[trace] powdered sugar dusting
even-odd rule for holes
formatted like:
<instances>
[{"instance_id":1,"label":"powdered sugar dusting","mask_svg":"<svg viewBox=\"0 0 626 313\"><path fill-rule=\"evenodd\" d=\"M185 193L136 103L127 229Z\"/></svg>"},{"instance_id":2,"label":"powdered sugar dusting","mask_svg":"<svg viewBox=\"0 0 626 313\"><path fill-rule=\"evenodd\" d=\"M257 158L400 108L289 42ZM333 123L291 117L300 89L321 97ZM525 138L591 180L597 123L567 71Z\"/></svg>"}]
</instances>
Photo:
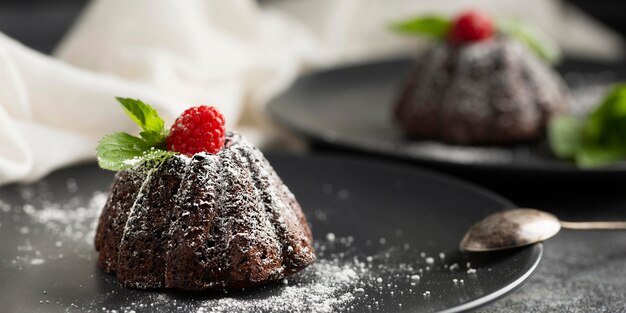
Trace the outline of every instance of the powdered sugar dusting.
<instances>
[{"instance_id":1,"label":"powdered sugar dusting","mask_svg":"<svg viewBox=\"0 0 626 313\"><path fill-rule=\"evenodd\" d=\"M92 255L93 240L98 217L107 197L105 192L95 192L87 199L77 196L63 202L57 202L51 201L51 195L44 189L36 190L31 187L24 187L20 191L25 203L13 206L0 200L0 212L10 216L12 221L21 225L15 226L22 239L17 244L17 253L8 265L21 269L25 266L40 266L51 260L63 259L64 255L57 250L63 247L63 242L70 242L69 246L81 252L76 255L90 259ZM35 236L41 236L41 234L54 237L55 241L53 246L37 244L30 237Z\"/></svg>"},{"instance_id":2,"label":"powdered sugar dusting","mask_svg":"<svg viewBox=\"0 0 626 313\"><path fill-rule=\"evenodd\" d=\"M41 304L50 302L77 311L128 312L149 310L199 312L257 312L261 311L284 312L359 312L365 307L374 311L434 300L441 297L440 289L432 288L433 275L444 268L451 288L463 288L463 280L482 275L480 269L470 276L466 271L470 268L457 269L458 264L466 264L456 259L456 268L451 266L455 259L447 250L443 258L440 251L419 251L404 237L410 229L393 228L390 234L371 234L347 233L340 227L328 227L335 212L320 207L308 216L318 227L317 240L313 242L313 248L317 251L318 261L298 273L263 286L242 290L229 290L205 291L196 293L165 290L140 291L121 287L114 276L97 270L93 243L94 231L108 194L101 192L86 193L90 186L80 184L80 179L67 184L67 193L58 200L48 192L29 187L16 189L24 201L18 204L0 204L1 221L13 220L19 246L12 266L20 270L46 271L50 269L83 267L83 271L73 277L55 278L54 285L58 280L67 285L55 291L86 287L93 288L85 293L98 295L79 301L60 296L47 296L37 299ZM355 193L344 186L325 184L320 190L342 203L353 202ZM280 190L269 189L267 194L252 195L259 198L293 201L293 196L286 187ZM250 166L257 161L265 161L259 151L257 157L239 159L243 154L233 154L232 159L244 166ZM265 235L248 231L251 244L243 244L240 248L255 247L266 241ZM231 223L267 223L256 216L240 216L231 218ZM193 217L192 210L180 210L179 220ZM279 216L283 218L278 225L292 221L298 222L299 216ZM262 170L256 175L267 176L274 172ZM53 284L49 283L42 287L55 292ZM235 171L231 177L241 179L242 173ZM243 229L231 233L238 236L248 230ZM263 207L249 213L261 214ZM224 233L236 230L225 226ZM288 245L280 253L290 253ZM427 291L432 298L421 297ZM265 185L258 185L259 190L266 190ZM185 203L202 205L202 201ZM240 195L231 191L233 198ZM83 196L74 193L79 189ZM217 191L207 189L208 194Z\"/></svg>"},{"instance_id":3,"label":"powdered sugar dusting","mask_svg":"<svg viewBox=\"0 0 626 313\"><path fill-rule=\"evenodd\" d=\"M354 249L356 239L352 236L341 236L334 233L321 233L313 245L318 252L319 260L301 272L279 282L243 291L212 292L208 298L204 293L181 302L179 294L159 291L141 292L121 287L114 282L114 277L103 273L92 278L102 282L109 280L120 289L107 290L105 295L84 303L72 303L71 307L79 311L97 310L103 312L129 312L156 309L167 311L183 311L203 313L218 312L318 312L322 313L339 311L354 312L365 306L375 310L394 301L392 295L412 294L421 299L430 275L436 266L442 267L445 262L439 258L434 258L438 253L421 253L411 250L415 256L410 264L397 256L407 253L407 248L391 245L389 238L373 238L371 245L378 252L367 254ZM92 240L99 213L106 199L106 193L97 192L87 199L74 197L62 203L39 201L37 196L29 196L23 205L8 206L6 213L15 216L22 222L28 221L29 231L23 234L25 241L18 247L20 255L14 260L17 267L46 266L49 262L73 256L46 253L28 238L32 233L42 231L54 236L48 249L57 249L68 246L74 246L84 254L94 254ZM107 305L107 298L122 295L134 295L131 301L124 301L115 306ZM463 269L454 273L460 278L468 278ZM41 300L44 304L50 302L47 298ZM401 306L401 302L392 305ZM71 304L56 302L65 305Z\"/></svg>"},{"instance_id":4,"label":"powdered sugar dusting","mask_svg":"<svg viewBox=\"0 0 626 313\"><path fill-rule=\"evenodd\" d=\"M47 232L76 242L82 242L92 246L95 230L95 224L102 208L107 198L106 193L100 192L95 192L85 205L80 205L80 198L72 198L68 203L43 203L38 207L31 203L24 204L22 207L23 212L31 218L36 223L44 227Z\"/></svg>"},{"instance_id":5,"label":"powdered sugar dusting","mask_svg":"<svg viewBox=\"0 0 626 313\"><path fill-rule=\"evenodd\" d=\"M247 290L218 291L208 294L197 294L199 299L190 298L183 301L175 294L155 292L143 293L141 298L129 305L102 308L103 312L125 312L147 308L158 308L164 311L179 311L205 313L236 312L317 312L321 313L334 312L360 312L364 306L372 311L392 307L401 307L407 304L393 297L398 296L409 295L417 301L429 302L431 298L441 296L429 288L429 278L437 272L450 265L444 260L432 258L439 253L420 253L413 251L414 257L410 263L400 256L406 252L404 248L380 246L377 253L366 256L352 248L354 237L337 237L333 243L324 238L315 242L315 247L320 251L320 259L315 263L296 275L275 283ZM465 273L465 269L450 270L456 278L450 280L450 287L459 290L465 287L464 279L474 279ZM102 303L95 301L85 308L102 307ZM474 275L480 274L476 271Z\"/></svg>"},{"instance_id":6,"label":"powdered sugar dusting","mask_svg":"<svg viewBox=\"0 0 626 313\"><path fill-rule=\"evenodd\" d=\"M347 305L356 298L350 286L354 283L358 282L360 278L356 271L350 265L339 265L335 262L323 260L312 266L309 270L305 270L297 280L310 279L312 283L296 283L290 286L287 280L287 286L281 287L278 293L269 297L252 301L248 299L239 299L230 297L202 302L196 312L242 312L273 311L296 312L333 312L348 309Z\"/></svg>"}]
</instances>

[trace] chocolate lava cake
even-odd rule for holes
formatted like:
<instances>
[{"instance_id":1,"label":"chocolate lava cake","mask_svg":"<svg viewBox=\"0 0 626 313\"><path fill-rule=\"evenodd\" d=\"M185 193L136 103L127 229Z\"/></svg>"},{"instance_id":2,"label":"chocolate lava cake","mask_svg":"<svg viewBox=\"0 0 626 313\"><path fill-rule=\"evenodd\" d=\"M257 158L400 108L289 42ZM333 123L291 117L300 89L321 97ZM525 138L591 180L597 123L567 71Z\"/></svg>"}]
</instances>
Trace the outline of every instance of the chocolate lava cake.
<instances>
[{"instance_id":1,"label":"chocolate lava cake","mask_svg":"<svg viewBox=\"0 0 626 313\"><path fill-rule=\"evenodd\" d=\"M170 157L157 167L138 166L118 172L99 221L95 241L96 248L99 252L99 264L107 273L113 273L124 286L138 288L174 288L194 290L212 288L244 288L283 278L301 270L316 260L312 242L312 235L298 202L259 150L235 133L227 133L224 146L216 155L201 152L189 157L181 154Z\"/></svg>"},{"instance_id":2,"label":"chocolate lava cake","mask_svg":"<svg viewBox=\"0 0 626 313\"><path fill-rule=\"evenodd\" d=\"M435 45L420 58L405 84L395 106L394 117L406 134L413 138L438 140L456 144L504 144L532 140L542 136L549 118L568 111L568 101L566 87L559 75L533 55L528 49L517 42L504 36L495 36L488 40L457 45L445 42Z\"/></svg>"}]
</instances>

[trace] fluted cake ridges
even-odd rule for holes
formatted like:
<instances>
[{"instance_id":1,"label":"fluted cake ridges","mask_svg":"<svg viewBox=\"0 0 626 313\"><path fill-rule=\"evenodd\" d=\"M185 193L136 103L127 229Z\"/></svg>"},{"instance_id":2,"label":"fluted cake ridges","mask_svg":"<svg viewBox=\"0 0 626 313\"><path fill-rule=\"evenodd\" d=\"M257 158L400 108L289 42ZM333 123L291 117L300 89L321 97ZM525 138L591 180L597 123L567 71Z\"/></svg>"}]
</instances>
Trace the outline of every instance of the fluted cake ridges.
<instances>
[{"instance_id":1,"label":"fluted cake ridges","mask_svg":"<svg viewBox=\"0 0 626 313\"><path fill-rule=\"evenodd\" d=\"M106 272L114 274L124 286L138 288L171 288L195 290L213 288L244 288L283 278L300 270L315 261L315 253L312 244L312 235L300 205L259 150L236 133L228 132L224 149L216 154L199 153L190 158L182 155L173 156L157 167L137 167L116 173L111 191L100 218L95 238L96 248L99 252L99 263Z\"/></svg>"}]
</instances>

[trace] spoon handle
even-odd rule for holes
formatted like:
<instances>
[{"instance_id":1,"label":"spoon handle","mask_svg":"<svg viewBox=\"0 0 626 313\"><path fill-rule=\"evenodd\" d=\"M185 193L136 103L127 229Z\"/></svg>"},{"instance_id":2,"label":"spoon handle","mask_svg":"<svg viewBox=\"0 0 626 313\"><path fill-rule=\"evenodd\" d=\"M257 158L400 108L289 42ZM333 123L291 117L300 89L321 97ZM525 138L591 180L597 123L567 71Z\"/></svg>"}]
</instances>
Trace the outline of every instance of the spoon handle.
<instances>
[{"instance_id":1,"label":"spoon handle","mask_svg":"<svg viewBox=\"0 0 626 313\"><path fill-rule=\"evenodd\" d=\"M579 230L617 230L621 229L626 230L626 221L609 221L587 222L572 222L560 221L561 227L566 229Z\"/></svg>"}]
</instances>

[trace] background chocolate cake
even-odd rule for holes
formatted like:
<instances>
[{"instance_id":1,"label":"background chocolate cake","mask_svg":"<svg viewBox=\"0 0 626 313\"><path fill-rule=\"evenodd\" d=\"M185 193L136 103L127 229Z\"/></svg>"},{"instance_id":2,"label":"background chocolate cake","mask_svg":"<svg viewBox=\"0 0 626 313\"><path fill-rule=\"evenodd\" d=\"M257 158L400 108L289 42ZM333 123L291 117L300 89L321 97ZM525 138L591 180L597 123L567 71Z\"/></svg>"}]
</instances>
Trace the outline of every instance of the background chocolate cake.
<instances>
[{"instance_id":1,"label":"background chocolate cake","mask_svg":"<svg viewBox=\"0 0 626 313\"><path fill-rule=\"evenodd\" d=\"M532 140L543 135L546 124L551 117L568 111L568 97L565 85L557 73L552 70L533 55L528 49L517 42L500 35L488 40L460 45L444 43L436 45L421 56L402 90L395 107L394 116L399 125L410 137L439 140L459 144L501 144Z\"/></svg>"}]
</instances>

